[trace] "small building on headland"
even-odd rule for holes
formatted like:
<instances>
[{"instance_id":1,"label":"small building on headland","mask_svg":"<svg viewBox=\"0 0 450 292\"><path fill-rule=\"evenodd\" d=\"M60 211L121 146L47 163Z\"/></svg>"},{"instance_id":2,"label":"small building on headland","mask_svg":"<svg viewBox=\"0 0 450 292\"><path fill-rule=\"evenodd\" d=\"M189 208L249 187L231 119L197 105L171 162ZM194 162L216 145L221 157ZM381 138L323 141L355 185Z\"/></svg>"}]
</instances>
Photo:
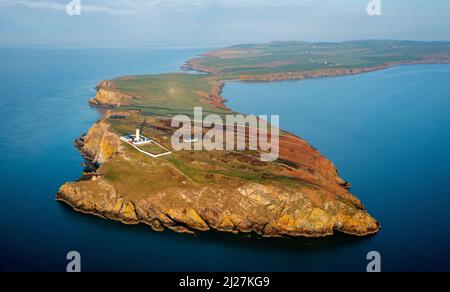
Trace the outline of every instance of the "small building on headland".
<instances>
[{"instance_id":1,"label":"small building on headland","mask_svg":"<svg viewBox=\"0 0 450 292\"><path fill-rule=\"evenodd\" d=\"M172 154L170 150L153 140L144 136L140 133L140 128L136 129L136 133L133 135L131 134L120 137L120 140L127 143L140 152L148 156L155 158ZM145 150L146 145L151 144L153 144L152 143L163 150L164 152L157 154L153 154L148 151Z\"/></svg>"},{"instance_id":2,"label":"small building on headland","mask_svg":"<svg viewBox=\"0 0 450 292\"><path fill-rule=\"evenodd\" d=\"M133 135L126 135L120 138L122 140L128 143L138 146L140 146L152 143L152 140L142 135L141 135L140 131L139 127L137 130L136 128L136 133Z\"/></svg>"}]
</instances>

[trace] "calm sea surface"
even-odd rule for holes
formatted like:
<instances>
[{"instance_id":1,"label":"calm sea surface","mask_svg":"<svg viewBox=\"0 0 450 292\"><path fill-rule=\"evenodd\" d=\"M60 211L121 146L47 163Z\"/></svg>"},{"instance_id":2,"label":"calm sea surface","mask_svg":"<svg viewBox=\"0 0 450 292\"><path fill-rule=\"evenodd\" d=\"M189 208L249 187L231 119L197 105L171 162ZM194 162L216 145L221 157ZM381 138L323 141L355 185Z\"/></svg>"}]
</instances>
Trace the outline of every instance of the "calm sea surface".
<instances>
[{"instance_id":1,"label":"calm sea surface","mask_svg":"<svg viewBox=\"0 0 450 292\"><path fill-rule=\"evenodd\" d=\"M280 114L283 127L306 139L337 164L343 177L354 184L353 190L384 227L380 235L362 239L339 235L328 239L267 240L214 233L203 234L195 237L168 232L156 233L144 226L127 226L80 214L54 200L57 190L63 182L76 180L80 176L82 159L72 141L85 132L99 117L97 111L87 106L88 99L95 94L94 88L98 81L124 75L177 71L181 63L204 50L108 49L63 50L55 49L0 49L0 270L64 271L67 263L65 256L70 251L80 251L82 258L82 270L87 271L231 271L291 271L338 270L365 271L366 255L371 250L382 252L383 270L450 270L450 231L448 227L450 220L450 66L440 65L399 67L385 71L350 77L266 84L244 83L229 83L224 93L233 109L248 113Z\"/></svg>"}]
</instances>

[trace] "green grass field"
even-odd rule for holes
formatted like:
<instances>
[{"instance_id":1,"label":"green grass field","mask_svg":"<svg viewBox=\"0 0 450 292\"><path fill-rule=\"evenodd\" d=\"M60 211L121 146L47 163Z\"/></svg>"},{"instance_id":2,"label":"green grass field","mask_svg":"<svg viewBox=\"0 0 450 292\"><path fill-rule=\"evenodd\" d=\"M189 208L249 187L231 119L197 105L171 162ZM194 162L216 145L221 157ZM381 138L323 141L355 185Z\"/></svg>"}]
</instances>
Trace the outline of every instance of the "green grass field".
<instances>
[{"instance_id":1,"label":"green grass field","mask_svg":"<svg viewBox=\"0 0 450 292\"><path fill-rule=\"evenodd\" d=\"M151 154L156 155L162 154L168 152L167 150L159 146L159 145L155 143L152 143L144 145L137 147L140 149Z\"/></svg>"},{"instance_id":2,"label":"green grass field","mask_svg":"<svg viewBox=\"0 0 450 292\"><path fill-rule=\"evenodd\" d=\"M142 99L135 99L132 105L120 108L126 110L141 110L143 116L162 116L169 117L175 115L184 114L189 116L193 116L193 108L200 105L206 113L223 114L227 111L216 108L204 100L200 93L208 94L212 89L212 84L206 80L204 75L200 75L183 73L174 73L172 74L149 75L125 77L113 80L117 90L128 95L138 96Z\"/></svg>"}]
</instances>

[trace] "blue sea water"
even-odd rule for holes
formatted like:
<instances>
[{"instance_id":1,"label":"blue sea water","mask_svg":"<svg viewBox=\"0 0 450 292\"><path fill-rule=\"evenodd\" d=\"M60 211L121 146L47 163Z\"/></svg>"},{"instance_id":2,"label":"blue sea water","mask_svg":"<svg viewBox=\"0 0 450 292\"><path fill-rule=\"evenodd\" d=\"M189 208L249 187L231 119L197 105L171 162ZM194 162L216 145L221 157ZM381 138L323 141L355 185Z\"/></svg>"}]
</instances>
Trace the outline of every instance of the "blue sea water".
<instances>
[{"instance_id":1,"label":"blue sea water","mask_svg":"<svg viewBox=\"0 0 450 292\"><path fill-rule=\"evenodd\" d=\"M366 253L373 250L381 251L383 270L450 270L449 238L450 206L450 142L449 138L450 122L450 66L438 65L401 67L365 75L295 82L282 82L267 84L231 83L226 86L224 94L230 100L229 105L236 110L251 113L280 114L282 126L308 140L337 165L343 177L354 184L353 190L384 227L380 235L361 239L340 235L326 239L263 239L215 233L202 234L195 237L168 232L157 233L144 226L127 226L74 212L69 207L55 201L55 193L64 182L77 180L82 170L82 158L73 145L73 140L85 132L99 117L97 111L87 106L88 99L95 94L94 88L99 80L125 75L176 71L184 61L203 51L191 49L0 49L0 270L33 271L65 271L67 253L75 250L82 254L82 271L365 271Z\"/></svg>"}]
</instances>

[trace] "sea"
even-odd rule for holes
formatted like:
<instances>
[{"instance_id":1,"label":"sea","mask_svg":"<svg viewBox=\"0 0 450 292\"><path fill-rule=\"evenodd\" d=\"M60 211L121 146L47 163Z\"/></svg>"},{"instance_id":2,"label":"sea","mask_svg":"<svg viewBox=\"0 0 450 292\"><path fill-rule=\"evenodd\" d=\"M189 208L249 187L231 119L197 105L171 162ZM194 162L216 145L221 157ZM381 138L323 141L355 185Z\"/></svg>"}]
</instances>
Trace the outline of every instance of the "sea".
<instances>
[{"instance_id":1,"label":"sea","mask_svg":"<svg viewBox=\"0 0 450 292\"><path fill-rule=\"evenodd\" d=\"M244 114L279 114L281 127L301 137L309 142L336 165L342 177L352 183L352 192L361 199L369 211L384 226L379 234L361 239L337 233L334 237L315 239L264 239L250 235L235 235L212 232L192 236L168 232L158 233L143 225L129 226L76 212L64 204L55 201L55 194L63 183L76 180L81 176L83 159L72 143L101 117L97 110L88 106L88 101L95 93L95 86L102 80L127 75L174 72L187 60L208 50L179 48L97 49L13 48L0 51L0 271L66 271L68 253L74 251L81 254L81 271L209 271L213 272L338 271L367 271L367 255L374 251L380 254L382 271L450 271L450 65L419 65L403 66L360 75L309 80L266 83L229 82L225 87L223 94L231 108Z\"/></svg>"}]
</instances>

